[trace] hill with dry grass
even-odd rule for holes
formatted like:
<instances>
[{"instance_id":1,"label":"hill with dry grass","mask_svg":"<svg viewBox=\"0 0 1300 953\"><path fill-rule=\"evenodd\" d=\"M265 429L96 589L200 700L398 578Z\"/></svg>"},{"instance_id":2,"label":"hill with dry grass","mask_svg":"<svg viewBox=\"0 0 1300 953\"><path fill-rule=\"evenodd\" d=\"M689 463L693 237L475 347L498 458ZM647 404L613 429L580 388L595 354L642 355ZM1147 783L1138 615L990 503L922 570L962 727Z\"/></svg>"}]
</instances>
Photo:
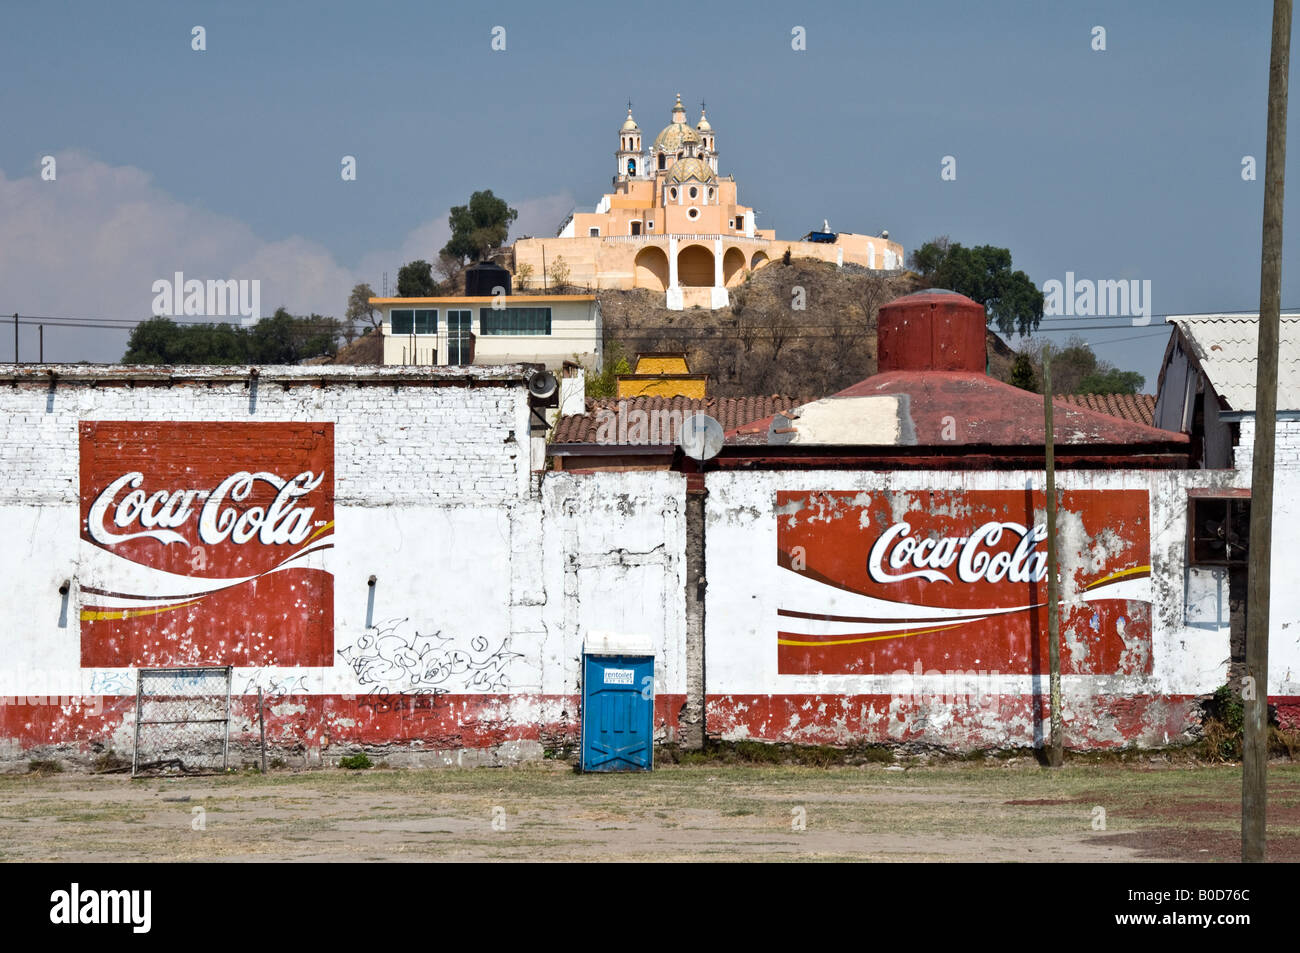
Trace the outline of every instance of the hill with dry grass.
<instances>
[{"instance_id":1,"label":"hill with dry grass","mask_svg":"<svg viewBox=\"0 0 1300 953\"><path fill-rule=\"evenodd\" d=\"M749 275L744 283L731 290L731 307L715 311L699 308L671 312L664 305L664 294L643 290L599 292L607 356L620 348L631 364L637 352L685 351L691 372L710 374L710 394L720 397L780 393L833 394L877 372L876 337L878 309L882 304L922 288L920 278L910 273L889 277L852 265L840 267L810 259L794 259L787 265L779 260ZM988 332L989 373L1005 380L1014 354L996 334Z\"/></svg>"}]
</instances>

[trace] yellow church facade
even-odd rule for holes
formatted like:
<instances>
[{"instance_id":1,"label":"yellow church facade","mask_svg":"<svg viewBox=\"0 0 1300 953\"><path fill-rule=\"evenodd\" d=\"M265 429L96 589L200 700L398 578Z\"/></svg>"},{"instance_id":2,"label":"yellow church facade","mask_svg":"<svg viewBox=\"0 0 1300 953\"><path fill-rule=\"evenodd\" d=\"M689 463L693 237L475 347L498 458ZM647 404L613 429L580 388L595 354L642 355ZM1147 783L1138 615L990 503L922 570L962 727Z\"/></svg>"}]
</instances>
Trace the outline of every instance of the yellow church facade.
<instances>
[{"instance_id":1,"label":"yellow church facade","mask_svg":"<svg viewBox=\"0 0 1300 953\"><path fill-rule=\"evenodd\" d=\"M812 258L841 265L849 263L880 271L902 268L903 246L889 240L887 231L879 236L830 231L828 226L794 241L777 239L773 230L756 228L754 209L738 203L735 177L719 175L716 134L702 108L699 122L690 126L679 95L668 123L647 147L631 110L619 131L613 192L605 194L592 212L573 212L553 239L523 238L513 245L516 282L523 264L529 288L552 288L554 272L567 273L568 284L597 289L644 288L665 294L668 308L728 306L728 289L742 282L748 273L784 256Z\"/></svg>"}]
</instances>

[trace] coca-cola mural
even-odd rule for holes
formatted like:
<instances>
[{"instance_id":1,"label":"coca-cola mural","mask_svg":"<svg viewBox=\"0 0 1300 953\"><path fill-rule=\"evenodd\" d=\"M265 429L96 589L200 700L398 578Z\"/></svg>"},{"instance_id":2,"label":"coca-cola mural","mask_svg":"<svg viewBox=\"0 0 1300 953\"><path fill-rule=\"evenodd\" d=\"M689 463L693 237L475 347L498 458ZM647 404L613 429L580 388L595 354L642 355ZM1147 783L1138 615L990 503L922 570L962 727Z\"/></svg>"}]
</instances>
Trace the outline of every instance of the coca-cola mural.
<instances>
[{"instance_id":1,"label":"coca-cola mural","mask_svg":"<svg viewBox=\"0 0 1300 953\"><path fill-rule=\"evenodd\" d=\"M777 560L781 568L777 615L778 671L783 674L888 674L915 670L974 670L1015 674L1047 672L1047 555L1044 494L1030 491L934 491L880 492L777 492ZM1062 671L1067 674L1146 674L1151 672L1150 541L1148 492L1144 490L1073 490L1059 494Z\"/></svg>"},{"instance_id":2,"label":"coca-cola mural","mask_svg":"<svg viewBox=\"0 0 1300 953\"><path fill-rule=\"evenodd\" d=\"M80 424L81 533L81 662L86 667L197 664L330 666L333 655L333 578L328 567L334 527L333 423L257 423L85 421Z\"/></svg>"}]
</instances>

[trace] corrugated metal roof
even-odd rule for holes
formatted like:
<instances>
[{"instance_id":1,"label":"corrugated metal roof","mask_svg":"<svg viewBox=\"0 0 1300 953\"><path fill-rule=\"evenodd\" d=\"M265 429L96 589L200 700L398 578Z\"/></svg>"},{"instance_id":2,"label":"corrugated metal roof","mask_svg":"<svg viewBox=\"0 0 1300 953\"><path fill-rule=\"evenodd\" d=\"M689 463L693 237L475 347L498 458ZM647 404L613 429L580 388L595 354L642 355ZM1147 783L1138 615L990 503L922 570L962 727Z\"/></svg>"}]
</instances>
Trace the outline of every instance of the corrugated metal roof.
<instances>
[{"instance_id":1,"label":"corrugated metal roof","mask_svg":"<svg viewBox=\"0 0 1300 953\"><path fill-rule=\"evenodd\" d=\"M1071 395L1057 395L1056 399L1097 412L1109 414L1124 420L1152 427L1156 400L1155 395L1143 394L1073 394Z\"/></svg>"},{"instance_id":2,"label":"corrugated metal roof","mask_svg":"<svg viewBox=\"0 0 1300 953\"><path fill-rule=\"evenodd\" d=\"M1227 401L1231 410L1253 412L1255 407L1258 341L1258 316L1254 314L1226 314L1222 315L1170 315L1166 321L1176 326L1186 347L1199 363L1218 395ZM1300 314L1289 313L1282 316L1279 354L1277 406L1279 410L1300 410Z\"/></svg>"}]
</instances>

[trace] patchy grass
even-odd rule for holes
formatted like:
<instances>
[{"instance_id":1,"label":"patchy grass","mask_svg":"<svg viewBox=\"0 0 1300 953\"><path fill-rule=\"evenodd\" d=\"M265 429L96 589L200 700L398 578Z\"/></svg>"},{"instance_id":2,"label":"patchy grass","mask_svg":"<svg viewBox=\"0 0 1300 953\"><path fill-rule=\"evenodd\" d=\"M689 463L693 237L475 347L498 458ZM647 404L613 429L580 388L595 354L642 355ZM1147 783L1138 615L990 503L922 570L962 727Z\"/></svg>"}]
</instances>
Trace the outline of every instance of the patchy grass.
<instances>
[{"instance_id":1,"label":"patchy grass","mask_svg":"<svg viewBox=\"0 0 1300 953\"><path fill-rule=\"evenodd\" d=\"M925 764L798 765L742 762L751 748L730 749L734 762L664 764L651 773L583 775L551 760L510 768L307 772L130 781L120 776L10 774L0 778L0 838L6 860L147 860L151 859L356 860L367 858L439 860L613 858L630 861L679 859L1066 860L1089 862L1142 858L1235 860L1242 772L1236 765L1073 763L1053 771L1024 756ZM1269 766L1270 857L1300 861L1300 766L1278 762ZM208 812L205 832L189 828L194 805ZM1104 811L1105 829L1095 827L1098 807ZM791 828L801 811L806 831ZM491 826L495 816L505 816L504 829Z\"/></svg>"}]
</instances>

